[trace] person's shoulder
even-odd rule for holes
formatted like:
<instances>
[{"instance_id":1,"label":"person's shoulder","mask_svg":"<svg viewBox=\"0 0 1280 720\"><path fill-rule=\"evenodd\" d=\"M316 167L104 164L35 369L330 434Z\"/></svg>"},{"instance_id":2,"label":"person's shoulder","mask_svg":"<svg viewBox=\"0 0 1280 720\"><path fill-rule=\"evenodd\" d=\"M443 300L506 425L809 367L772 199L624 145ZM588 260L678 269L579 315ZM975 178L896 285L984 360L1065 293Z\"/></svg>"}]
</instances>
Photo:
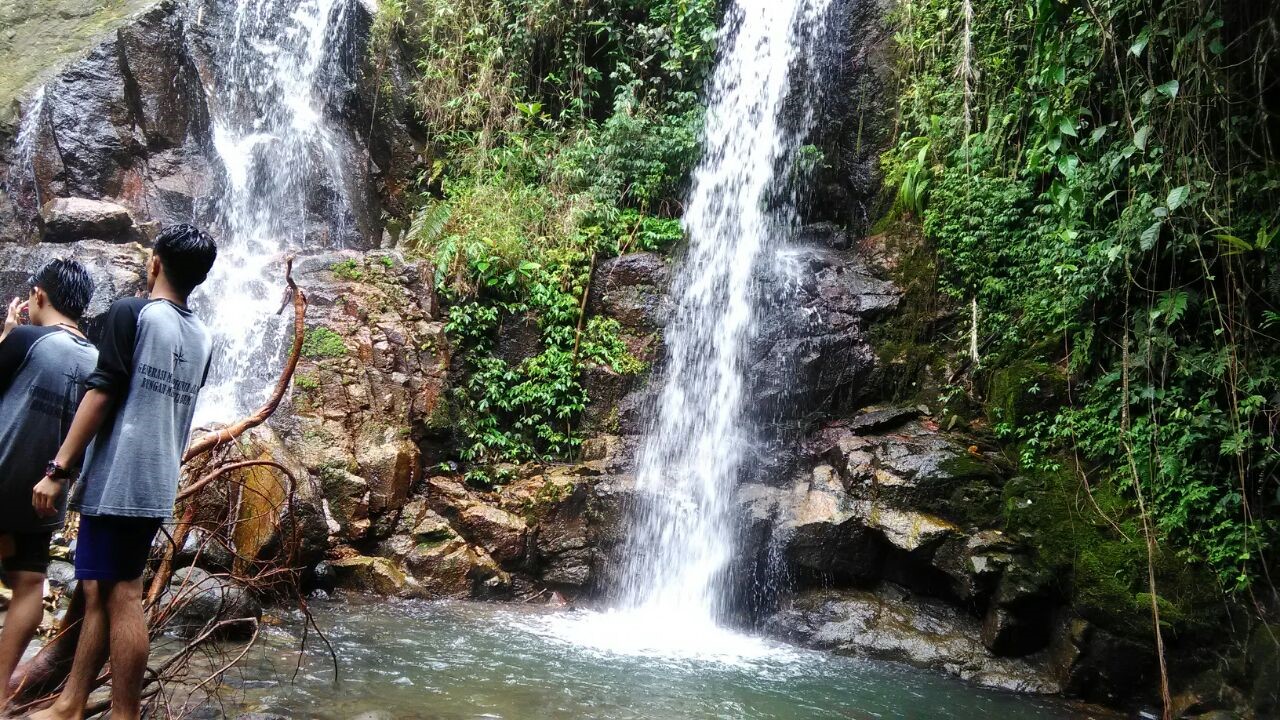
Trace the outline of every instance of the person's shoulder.
<instances>
[{"instance_id":1,"label":"person's shoulder","mask_svg":"<svg viewBox=\"0 0 1280 720\"><path fill-rule=\"evenodd\" d=\"M118 299L113 302L110 307L109 313L124 312L131 312L135 313L139 312L152 301L145 298L135 297L130 296Z\"/></svg>"},{"instance_id":2,"label":"person's shoulder","mask_svg":"<svg viewBox=\"0 0 1280 720\"><path fill-rule=\"evenodd\" d=\"M51 327L27 325L19 325L11 330L5 341L10 343L10 341L21 344L33 344L41 338L59 331L56 327Z\"/></svg>"}]
</instances>

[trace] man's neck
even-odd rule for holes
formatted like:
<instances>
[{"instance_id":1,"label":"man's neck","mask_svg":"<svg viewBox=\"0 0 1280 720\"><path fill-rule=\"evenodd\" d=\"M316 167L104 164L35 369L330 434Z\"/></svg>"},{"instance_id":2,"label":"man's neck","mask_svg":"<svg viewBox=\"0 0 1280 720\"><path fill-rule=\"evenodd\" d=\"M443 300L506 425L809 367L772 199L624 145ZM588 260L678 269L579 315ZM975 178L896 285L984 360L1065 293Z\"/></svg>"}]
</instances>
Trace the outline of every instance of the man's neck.
<instances>
[{"instance_id":1,"label":"man's neck","mask_svg":"<svg viewBox=\"0 0 1280 720\"><path fill-rule=\"evenodd\" d=\"M187 296L177 291L169 284L165 278L159 277L156 281L149 294L149 298L153 300L158 299L166 300L183 308L187 307Z\"/></svg>"},{"instance_id":2,"label":"man's neck","mask_svg":"<svg viewBox=\"0 0 1280 720\"><path fill-rule=\"evenodd\" d=\"M79 331L78 323L69 317L55 311L48 311L41 319L40 326L48 327L55 326L61 326Z\"/></svg>"}]
</instances>

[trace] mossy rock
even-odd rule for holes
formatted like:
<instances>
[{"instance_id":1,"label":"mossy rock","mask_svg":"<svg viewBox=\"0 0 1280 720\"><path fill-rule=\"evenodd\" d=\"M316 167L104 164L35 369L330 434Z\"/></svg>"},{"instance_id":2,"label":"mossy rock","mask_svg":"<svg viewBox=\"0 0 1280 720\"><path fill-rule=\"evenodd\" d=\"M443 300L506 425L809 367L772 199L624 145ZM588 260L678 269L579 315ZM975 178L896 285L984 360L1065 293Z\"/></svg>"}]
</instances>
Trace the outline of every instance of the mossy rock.
<instances>
[{"instance_id":1,"label":"mossy rock","mask_svg":"<svg viewBox=\"0 0 1280 720\"><path fill-rule=\"evenodd\" d=\"M1065 375L1057 368L1047 363L1023 360L995 369L990 374L987 385L986 400L988 418L993 425L1004 423L1016 426L1041 413L1053 411L1064 403L1067 397L1067 385Z\"/></svg>"}]
</instances>

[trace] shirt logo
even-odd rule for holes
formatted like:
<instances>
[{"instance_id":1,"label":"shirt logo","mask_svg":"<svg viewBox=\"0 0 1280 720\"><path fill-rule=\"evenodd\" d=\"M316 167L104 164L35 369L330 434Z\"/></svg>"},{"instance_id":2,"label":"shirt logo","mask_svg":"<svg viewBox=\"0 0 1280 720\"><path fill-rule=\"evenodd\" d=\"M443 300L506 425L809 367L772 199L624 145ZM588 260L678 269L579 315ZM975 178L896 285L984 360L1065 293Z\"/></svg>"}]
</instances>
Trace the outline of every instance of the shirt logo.
<instances>
[{"instance_id":1,"label":"shirt logo","mask_svg":"<svg viewBox=\"0 0 1280 720\"><path fill-rule=\"evenodd\" d=\"M187 363L183 349L180 346L177 350L172 353L174 363L175 367L181 364Z\"/></svg>"}]
</instances>

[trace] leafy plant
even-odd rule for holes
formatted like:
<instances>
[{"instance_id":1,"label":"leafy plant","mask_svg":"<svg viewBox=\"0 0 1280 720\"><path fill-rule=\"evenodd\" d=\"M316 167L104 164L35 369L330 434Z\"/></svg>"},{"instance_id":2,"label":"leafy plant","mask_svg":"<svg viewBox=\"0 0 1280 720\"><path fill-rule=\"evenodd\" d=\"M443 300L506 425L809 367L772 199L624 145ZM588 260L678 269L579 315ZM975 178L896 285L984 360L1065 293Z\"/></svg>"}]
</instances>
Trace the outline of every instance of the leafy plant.
<instances>
[{"instance_id":1,"label":"leafy plant","mask_svg":"<svg viewBox=\"0 0 1280 720\"><path fill-rule=\"evenodd\" d=\"M347 355L349 351L340 335L326 327L317 327L307 331L304 337L301 352L304 357L315 359L337 358Z\"/></svg>"}]
</instances>

